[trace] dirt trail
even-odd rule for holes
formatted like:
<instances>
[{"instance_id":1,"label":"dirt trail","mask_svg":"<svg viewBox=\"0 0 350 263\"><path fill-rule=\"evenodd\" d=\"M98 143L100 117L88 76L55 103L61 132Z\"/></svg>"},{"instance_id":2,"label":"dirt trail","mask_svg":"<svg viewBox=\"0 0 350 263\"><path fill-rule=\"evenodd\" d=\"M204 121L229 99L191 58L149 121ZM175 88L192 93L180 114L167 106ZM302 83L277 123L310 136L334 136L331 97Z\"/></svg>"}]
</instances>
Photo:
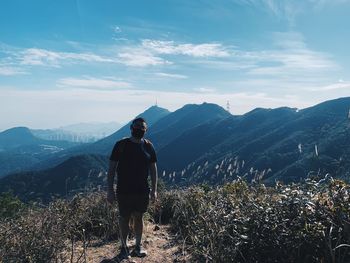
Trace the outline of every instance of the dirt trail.
<instances>
[{"instance_id":1,"label":"dirt trail","mask_svg":"<svg viewBox=\"0 0 350 263\"><path fill-rule=\"evenodd\" d=\"M128 260L123 260L122 263L139 263L143 262L152 263L166 263L179 262L183 263L190 262L188 258L184 253L181 245L177 244L174 240L174 237L170 233L168 226L156 226L149 223L145 225L143 241L143 246L146 251L147 249L148 255L143 258L136 258L134 257ZM118 254L119 242L110 242L97 247L86 247L86 261L89 263L114 262L116 262L111 260ZM129 242L129 247L133 248L132 247L134 243L131 239Z\"/></svg>"}]
</instances>

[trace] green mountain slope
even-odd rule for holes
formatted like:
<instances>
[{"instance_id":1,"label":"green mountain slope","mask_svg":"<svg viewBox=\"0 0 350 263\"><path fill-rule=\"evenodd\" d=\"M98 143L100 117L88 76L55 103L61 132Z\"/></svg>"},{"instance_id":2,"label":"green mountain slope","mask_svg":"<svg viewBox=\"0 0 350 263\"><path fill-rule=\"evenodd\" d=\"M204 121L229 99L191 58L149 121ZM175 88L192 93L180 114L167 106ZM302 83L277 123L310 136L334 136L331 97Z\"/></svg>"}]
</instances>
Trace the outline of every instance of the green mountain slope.
<instances>
[{"instance_id":1,"label":"green mountain slope","mask_svg":"<svg viewBox=\"0 0 350 263\"><path fill-rule=\"evenodd\" d=\"M196 178L195 181L220 181L220 178L209 179L213 175L217 173L217 164L225 163L226 167L222 167L223 171L238 160L242 163L239 174L250 180L254 178L259 170L267 183L272 183L276 180L287 181L298 181L302 178L314 174L324 174L329 173L333 176L349 179L350 171L349 151L350 147L350 122L348 115L350 104L350 98L342 98L336 100L328 101L312 107L297 112L293 109L281 108L272 110L258 109L234 119L226 126L231 128L232 132L214 147L210 148L200 157L195 160L191 167L186 170L181 179L183 181L193 182L193 175L198 167L207 163L203 178ZM175 141L166 149L162 149L165 157L172 152L171 148L180 143ZM182 141L194 139L195 132L188 139L181 138ZM172 167L175 171L179 167ZM208 137L206 143L210 144Z\"/></svg>"},{"instance_id":2,"label":"green mountain slope","mask_svg":"<svg viewBox=\"0 0 350 263\"><path fill-rule=\"evenodd\" d=\"M0 178L6 175L6 174L23 171L31 168L38 163L54 154L74 146L78 145L80 144L66 141L54 141L46 140L35 137L29 129L25 127L16 127L0 133Z\"/></svg>"},{"instance_id":3,"label":"green mountain slope","mask_svg":"<svg viewBox=\"0 0 350 263\"><path fill-rule=\"evenodd\" d=\"M11 190L23 200L34 200L39 199L45 202L49 201L56 196L66 196L77 191L83 191L86 189L100 185L105 185L106 176L105 173L108 165L107 160L104 156L94 155L81 155L72 157L55 167L46 170L38 171L23 172L14 174L5 177L0 180L0 192L3 192Z\"/></svg>"}]
</instances>

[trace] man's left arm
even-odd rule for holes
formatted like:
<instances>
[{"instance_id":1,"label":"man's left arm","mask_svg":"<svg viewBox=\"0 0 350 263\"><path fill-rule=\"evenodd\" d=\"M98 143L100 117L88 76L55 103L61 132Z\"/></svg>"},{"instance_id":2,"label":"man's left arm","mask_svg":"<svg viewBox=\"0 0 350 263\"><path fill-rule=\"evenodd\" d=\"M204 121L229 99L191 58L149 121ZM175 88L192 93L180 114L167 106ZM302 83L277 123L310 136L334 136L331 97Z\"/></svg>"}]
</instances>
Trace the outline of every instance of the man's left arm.
<instances>
[{"instance_id":1,"label":"man's left arm","mask_svg":"<svg viewBox=\"0 0 350 263\"><path fill-rule=\"evenodd\" d=\"M154 162L150 164L150 168L151 182L152 186L151 193L151 200L154 201L157 199L157 181L158 179L157 166L156 162Z\"/></svg>"}]
</instances>

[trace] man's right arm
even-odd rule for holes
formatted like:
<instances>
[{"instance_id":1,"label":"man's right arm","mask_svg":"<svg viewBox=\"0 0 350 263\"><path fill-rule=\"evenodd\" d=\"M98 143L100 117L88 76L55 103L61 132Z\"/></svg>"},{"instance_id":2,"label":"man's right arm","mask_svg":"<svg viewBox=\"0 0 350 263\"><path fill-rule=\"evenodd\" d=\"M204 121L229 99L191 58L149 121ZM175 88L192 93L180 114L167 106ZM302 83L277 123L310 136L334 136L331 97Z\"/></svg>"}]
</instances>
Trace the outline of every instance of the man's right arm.
<instances>
[{"instance_id":1,"label":"man's right arm","mask_svg":"<svg viewBox=\"0 0 350 263\"><path fill-rule=\"evenodd\" d=\"M109 165L107 183L107 200L109 203L113 203L115 200L114 182L114 180L116 172L117 162L115 161L110 160Z\"/></svg>"}]
</instances>

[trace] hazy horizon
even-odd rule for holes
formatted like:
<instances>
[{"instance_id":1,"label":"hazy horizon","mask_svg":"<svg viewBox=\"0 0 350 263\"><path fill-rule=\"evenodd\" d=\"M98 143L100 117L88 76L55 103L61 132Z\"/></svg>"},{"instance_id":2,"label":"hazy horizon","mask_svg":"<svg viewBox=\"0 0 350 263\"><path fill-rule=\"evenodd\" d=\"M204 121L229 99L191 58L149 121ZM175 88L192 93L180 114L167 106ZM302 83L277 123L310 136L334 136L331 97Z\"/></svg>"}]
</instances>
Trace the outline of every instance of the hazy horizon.
<instances>
[{"instance_id":1,"label":"hazy horizon","mask_svg":"<svg viewBox=\"0 0 350 263\"><path fill-rule=\"evenodd\" d=\"M43 127L41 126L35 127L23 125L18 125L2 129L0 125L0 132L1 132L8 129L16 127L26 127L32 129L61 129L65 127L70 126L82 124L82 125L87 124L102 124L100 125L107 124L115 123L122 126L124 126L125 125L139 114L143 112L151 107L156 106L154 105L151 106L132 116L128 119L126 121L122 122L118 120L114 120L103 122L99 121L81 122L73 123L69 123L61 125L57 125L50 127ZM231 112L232 107L233 106L229 105L230 109L229 110L230 113L234 115L243 115L255 109L260 108L264 108L268 109L268 107L257 107L253 108L249 111L238 114L235 114ZM316 105L318 104L314 104L309 106L301 108L293 107L291 107L284 105L279 106L271 108L272 109L283 107L295 108L299 110L305 109ZM218 105L227 110L227 103L225 106L220 105ZM166 109L171 112L175 111L181 108L180 106L180 108L172 110ZM157 106L162 108L165 108L158 105ZM341 97L339 98L334 98L337 99L343 98ZM205 103L211 103L209 102L202 102ZM203 103L199 103L196 105L198 105ZM320 102L321 103L325 101Z\"/></svg>"}]
</instances>

